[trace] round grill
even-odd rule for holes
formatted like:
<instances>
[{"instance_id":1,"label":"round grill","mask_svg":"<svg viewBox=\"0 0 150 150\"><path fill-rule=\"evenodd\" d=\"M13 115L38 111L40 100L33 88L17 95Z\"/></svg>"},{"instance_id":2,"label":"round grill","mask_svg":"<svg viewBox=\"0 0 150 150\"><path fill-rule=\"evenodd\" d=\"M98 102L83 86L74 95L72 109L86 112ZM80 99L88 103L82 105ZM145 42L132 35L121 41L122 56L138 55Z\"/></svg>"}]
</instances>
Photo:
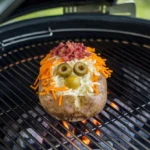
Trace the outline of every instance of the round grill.
<instances>
[{"instance_id":1,"label":"round grill","mask_svg":"<svg viewBox=\"0 0 150 150\"><path fill-rule=\"evenodd\" d=\"M0 72L0 137L0 142L9 149L16 147L22 149L23 148L19 141L20 139L26 148L33 149L113 149L148 149L150 142L149 140L150 136L150 115L150 91L150 46L143 42L149 38L135 35L120 33L113 33L108 30L97 33L95 31L81 32L80 37L76 38L76 34L73 38L68 32L65 38L59 37L59 33L57 31L58 37L51 40L44 38L40 41L44 42L31 41L26 44L21 44L4 52L0 58L0 63L1 67ZM82 42L87 46L95 47L97 53L101 53L102 57L107 59L107 64L113 71L112 77L108 81L108 100L104 110L98 115L93 118L88 119L86 122L68 123L68 127L64 126L62 122L56 120L50 116L47 115L39 103L38 96L30 87L38 75L39 67L39 63L50 50L61 42L67 41L68 39L77 42ZM10 135L6 128L10 130L15 136ZM91 141L89 143L85 142L85 138ZM6 137L8 138L9 144L7 144ZM93 123L95 119L98 123ZM99 135L95 132L99 130ZM24 133L23 136L20 131ZM69 133L70 137L66 135Z\"/></svg>"}]
</instances>

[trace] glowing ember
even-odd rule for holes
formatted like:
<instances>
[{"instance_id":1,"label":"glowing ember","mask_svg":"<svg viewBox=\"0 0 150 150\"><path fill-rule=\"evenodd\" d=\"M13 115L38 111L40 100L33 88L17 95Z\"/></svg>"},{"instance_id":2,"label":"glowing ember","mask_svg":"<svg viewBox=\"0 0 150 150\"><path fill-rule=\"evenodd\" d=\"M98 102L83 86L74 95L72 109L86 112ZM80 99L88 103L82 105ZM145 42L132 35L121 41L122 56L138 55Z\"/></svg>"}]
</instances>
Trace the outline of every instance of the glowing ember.
<instances>
[{"instance_id":1,"label":"glowing ember","mask_svg":"<svg viewBox=\"0 0 150 150\"><path fill-rule=\"evenodd\" d=\"M72 133L75 134L75 129L74 130L73 128Z\"/></svg>"},{"instance_id":2,"label":"glowing ember","mask_svg":"<svg viewBox=\"0 0 150 150\"><path fill-rule=\"evenodd\" d=\"M100 136L100 131L98 130L96 130L95 133Z\"/></svg>"},{"instance_id":3,"label":"glowing ember","mask_svg":"<svg viewBox=\"0 0 150 150\"><path fill-rule=\"evenodd\" d=\"M92 120L92 121L94 124L99 126L100 125L102 124L95 119Z\"/></svg>"},{"instance_id":4,"label":"glowing ember","mask_svg":"<svg viewBox=\"0 0 150 150\"><path fill-rule=\"evenodd\" d=\"M69 126L67 122L66 121L62 121L63 125L68 129L69 129Z\"/></svg>"},{"instance_id":5,"label":"glowing ember","mask_svg":"<svg viewBox=\"0 0 150 150\"><path fill-rule=\"evenodd\" d=\"M67 137L71 137L71 133L70 135L69 131L66 135Z\"/></svg>"},{"instance_id":6,"label":"glowing ember","mask_svg":"<svg viewBox=\"0 0 150 150\"><path fill-rule=\"evenodd\" d=\"M89 145L90 144L90 140L85 136L82 136L82 140L85 144Z\"/></svg>"},{"instance_id":7,"label":"glowing ember","mask_svg":"<svg viewBox=\"0 0 150 150\"><path fill-rule=\"evenodd\" d=\"M68 124L66 121L62 121L63 125L68 129L69 129L69 125ZM66 134L67 137L72 137L72 136L68 131ZM73 135L75 132L74 128L72 131Z\"/></svg>"},{"instance_id":8,"label":"glowing ember","mask_svg":"<svg viewBox=\"0 0 150 150\"><path fill-rule=\"evenodd\" d=\"M115 103L111 102L110 105L110 107L111 105L114 109L119 110L119 108Z\"/></svg>"},{"instance_id":9,"label":"glowing ember","mask_svg":"<svg viewBox=\"0 0 150 150\"><path fill-rule=\"evenodd\" d=\"M86 122L86 120L84 120L81 122L85 124Z\"/></svg>"}]
</instances>

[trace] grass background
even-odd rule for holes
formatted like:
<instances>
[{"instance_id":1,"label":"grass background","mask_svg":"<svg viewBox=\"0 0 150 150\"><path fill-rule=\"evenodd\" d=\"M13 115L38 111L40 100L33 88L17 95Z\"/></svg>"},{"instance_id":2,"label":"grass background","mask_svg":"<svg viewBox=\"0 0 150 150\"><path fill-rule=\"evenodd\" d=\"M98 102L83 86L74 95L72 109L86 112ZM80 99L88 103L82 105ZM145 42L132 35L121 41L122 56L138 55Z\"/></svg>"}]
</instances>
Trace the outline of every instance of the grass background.
<instances>
[{"instance_id":1,"label":"grass background","mask_svg":"<svg viewBox=\"0 0 150 150\"><path fill-rule=\"evenodd\" d=\"M33 12L29 14L24 15L11 20L5 23L17 22L15 21L20 21L33 18L37 18L41 17L48 16L63 15L63 8L61 7L57 7L59 8L55 8L43 10L35 12ZM137 18L141 18L150 20L150 0L134 0L136 4L136 16ZM129 1L127 0L119 0L119 2L125 1L124 2Z\"/></svg>"}]
</instances>

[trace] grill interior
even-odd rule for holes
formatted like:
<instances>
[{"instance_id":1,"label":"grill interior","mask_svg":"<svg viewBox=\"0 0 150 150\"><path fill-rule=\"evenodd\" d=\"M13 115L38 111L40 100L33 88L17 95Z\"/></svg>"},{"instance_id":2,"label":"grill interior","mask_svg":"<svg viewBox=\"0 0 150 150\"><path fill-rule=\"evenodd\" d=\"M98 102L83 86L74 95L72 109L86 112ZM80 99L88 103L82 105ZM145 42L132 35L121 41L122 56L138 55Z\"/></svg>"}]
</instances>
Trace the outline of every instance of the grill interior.
<instances>
[{"instance_id":1,"label":"grill interior","mask_svg":"<svg viewBox=\"0 0 150 150\"><path fill-rule=\"evenodd\" d=\"M105 37L101 36L92 38L83 35L78 39L74 37L70 40L83 43L88 46L95 47L98 53L100 52L102 57L107 58L107 64L113 71L112 77L108 81L108 100L103 112L94 117L82 122L70 123L66 125L62 121L58 121L45 113L38 101L38 97L34 91L30 88L38 74L40 61L51 48L55 46L60 42L64 42L69 38L63 39L57 38L50 41L45 38L43 42L37 42L31 41L26 44L15 46L3 53L0 59L0 66L1 64L0 74L0 149L11 149L15 150L20 149L74 149L96 149L115 149L119 150L126 149L149 149L150 145L150 76L150 46L144 43L144 38L128 35L126 39L124 35L117 34L113 37L107 32Z\"/></svg>"}]
</instances>

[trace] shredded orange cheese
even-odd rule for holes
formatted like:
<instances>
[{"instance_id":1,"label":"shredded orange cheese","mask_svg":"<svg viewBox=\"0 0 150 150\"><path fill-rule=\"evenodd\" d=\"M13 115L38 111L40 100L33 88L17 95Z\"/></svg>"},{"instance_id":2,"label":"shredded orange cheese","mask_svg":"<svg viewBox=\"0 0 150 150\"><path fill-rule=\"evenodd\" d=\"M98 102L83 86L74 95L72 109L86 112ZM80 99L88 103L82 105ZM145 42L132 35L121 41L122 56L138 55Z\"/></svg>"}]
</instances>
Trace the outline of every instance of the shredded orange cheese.
<instances>
[{"instance_id":1,"label":"shredded orange cheese","mask_svg":"<svg viewBox=\"0 0 150 150\"><path fill-rule=\"evenodd\" d=\"M58 105L61 106L62 104L62 94L61 96L60 94L59 101Z\"/></svg>"},{"instance_id":2,"label":"shredded orange cheese","mask_svg":"<svg viewBox=\"0 0 150 150\"><path fill-rule=\"evenodd\" d=\"M106 78L111 77L111 73L114 71L110 70L108 69L110 68L106 67L106 59L103 59L95 53L94 54L95 50L96 49L89 47L87 47L87 51L91 53L91 55L86 59L90 59L94 61L96 60L96 63L94 65L97 71L98 72L102 73Z\"/></svg>"},{"instance_id":3,"label":"shredded orange cheese","mask_svg":"<svg viewBox=\"0 0 150 150\"><path fill-rule=\"evenodd\" d=\"M107 78L111 77L111 73L113 72L111 69L110 71L108 67L106 67L106 59L103 59L99 56L97 56L101 54L99 52L98 55L95 53L95 49L90 47L87 47L87 51L91 53L91 55L85 60L89 60L90 59L94 61L96 60L96 63L94 65L96 69L96 71L101 73ZM97 76L94 74L92 78L93 83L94 82L98 82L99 78L99 76ZM99 94L98 85L94 85L93 88L94 92L97 94Z\"/></svg>"},{"instance_id":4,"label":"shredded orange cheese","mask_svg":"<svg viewBox=\"0 0 150 150\"><path fill-rule=\"evenodd\" d=\"M52 89L52 93L54 100L57 100L57 98L55 93Z\"/></svg>"},{"instance_id":5,"label":"shredded orange cheese","mask_svg":"<svg viewBox=\"0 0 150 150\"><path fill-rule=\"evenodd\" d=\"M29 86L33 89L36 90L38 88L39 84L38 82L37 85L35 87L31 85Z\"/></svg>"}]
</instances>

